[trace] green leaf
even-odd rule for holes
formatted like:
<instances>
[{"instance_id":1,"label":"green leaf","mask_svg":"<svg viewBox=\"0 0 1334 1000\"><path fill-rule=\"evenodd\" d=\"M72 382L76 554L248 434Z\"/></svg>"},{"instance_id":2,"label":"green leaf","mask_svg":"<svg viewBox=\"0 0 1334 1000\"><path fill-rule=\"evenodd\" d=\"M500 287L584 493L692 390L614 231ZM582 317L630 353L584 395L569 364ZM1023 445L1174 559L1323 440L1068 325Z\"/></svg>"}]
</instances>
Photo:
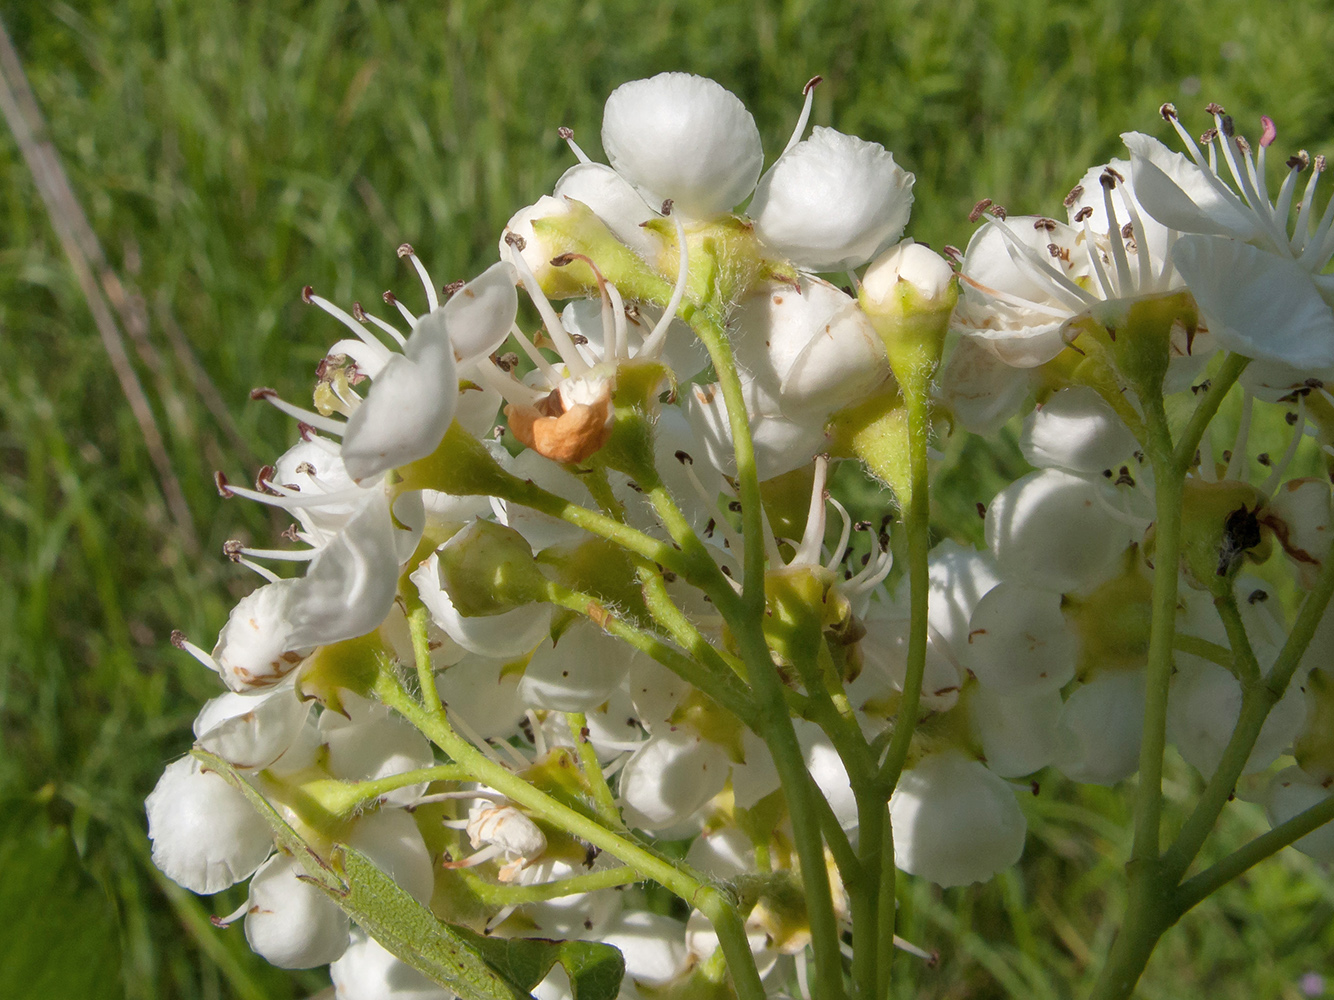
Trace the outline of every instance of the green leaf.
<instances>
[{"instance_id":1,"label":"green leaf","mask_svg":"<svg viewBox=\"0 0 1334 1000\"><path fill-rule=\"evenodd\" d=\"M625 970L624 959L618 948L601 943L577 941L555 941L535 938L507 939L490 938L465 930L460 930L495 969L525 989L530 989L543 980L556 962L563 966L570 980L574 1000L613 1000L618 994Z\"/></svg>"}]
</instances>

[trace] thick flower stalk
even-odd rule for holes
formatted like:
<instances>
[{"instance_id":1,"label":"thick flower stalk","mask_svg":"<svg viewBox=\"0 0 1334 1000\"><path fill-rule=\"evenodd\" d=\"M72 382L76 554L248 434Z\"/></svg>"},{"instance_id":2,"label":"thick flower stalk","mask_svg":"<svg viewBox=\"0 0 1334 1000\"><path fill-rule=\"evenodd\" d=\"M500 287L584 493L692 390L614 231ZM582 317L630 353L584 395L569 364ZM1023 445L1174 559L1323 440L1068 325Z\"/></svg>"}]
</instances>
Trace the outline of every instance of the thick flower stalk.
<instances>
[{"instance_id":1,"label":"thick flower stalk","mask_svg":"<svg viewBox=\"0 0 1334 1000\"><path fill-rule=\"evenodd\" d=\"M347 330L320 365L310 407L254 391L297 421L300 440L247 488L218 473L219 491L290 512L292 548L228 543L224 554L263 579L233 610L211 650L173 636L228 689L200 710L192 754L169 765L147 803L154 862L181 885L208 895L249 880L236 920L255 951L282 968L329 966L337 998L886 998L897 951L931 955L895 933L898 872L945 887L981 883L1016 864L1025 849L1024 794L1058 794L1063 781L1114 786L1138 774L1129 910L1094 995L1127 997L1160 934L1210 891L1283 845L1330 858L1330 623L1329 398L1323 387L1328 218L1312 225L1314 180L1290 231L1295 171L1272 203L1263 185L1270 124L1254 159L1223 118L1191 164L1145 136L1127 134L1133 158L1093 167L1065 199L1066 222L979 205L990 216L960 255L906 239L914 180L881 145L809 123L813 79L792 138L767 168L757 126L740 100L714 81L675 72L625 84L607 99L599 164L561 130L578 162L498 235L498 260L474 280L439 288L410 246L398 252L421 280L421 295L383 297L392 320L302 293ZM932 477L948 434L988 432L1013 419L1031 470L982 504L985 546L971 549L932 522ZM1258 785L1274 831L1211 868L1184 878L1243 774ZM1170 741L1199 773L1202 791L1171 844L1162 843L1164 749ZM883 511L857 522L836 485L841 464L859 467L882 484ZM1289 434L1283 455L1251 454L1250 426L1276 412ZM1214 419L1227 396L1240 395L1241 427L1224 443ZM1266 561L1266 580L1287 574L1301 609L1249 570ZM632 886L652 882L679 900L668 914ZM541 327L521 329L520 295L530 300ZM1271 278L1292 301L1264 297Z\"/></svg>"}]
</instances>

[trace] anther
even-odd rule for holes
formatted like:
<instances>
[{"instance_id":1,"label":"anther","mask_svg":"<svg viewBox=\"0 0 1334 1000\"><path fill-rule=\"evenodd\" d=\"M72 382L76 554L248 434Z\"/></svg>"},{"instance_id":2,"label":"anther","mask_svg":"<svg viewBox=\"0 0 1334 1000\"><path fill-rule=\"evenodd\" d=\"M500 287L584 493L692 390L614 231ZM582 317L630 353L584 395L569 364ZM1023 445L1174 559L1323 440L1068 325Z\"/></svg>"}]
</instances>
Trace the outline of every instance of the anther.
<instances>
[{"instance_id":1,"label":"anther","mask_svg":"<svg viewBox=\"0 0 1334 1000\"><path fill-rule=\"evenodd\" d=\"M943 255L952 261L956 263L962 261L963 254L961 250L955 246L947 244L942 249Z\"/></svg>"},{"instance_id":2,"label":"anther","mask_svg":"<svg viewBox=\"0 0 1334 1000\"><path fill-rule=\"evenodd\" d=\"M1217 116L1225 114L1225 109L1220 105L1214 102L1212 102L1207 105L1205 109L1208 114L1212 116Z\"/></svg>"},{"instance_id":3,"label":"anther","mask_svg":"<svg viewBox=\"0 0 1334 1000\"><path fill-rule=\"evenodd\" d=\"M983 198L975 204L968 216L969 223L976 223L981 217L985 210L993 204L991 198Z\"/></svg>"},{"instance_id":4,"label":"anther","mask_svg":"<svg viewBox=\"0 0 1334 1000\"><path fill-rule=\"evenodd\" d=\"M251 390L249 396L252 401L266 400L278 396L276 390L266 387L258 387Z\"/></svg>"},{"instance_id":5,"label":"anther","mask_svg":"<svg viewBox=\"0 0 1334 1000\"><path fill-rule=\"evenodd\" d=\"M185 645L188 640L184 632L178 629L173 629L170 636L170 641L173 646L178 649L184 649Z\"/></svg>"},{"instance_id":6,"label":"anther","mask_svg":"<svg viewBox=\"0 0 1334 1000\"><path fill-rule=\"evenodd\" d=\"M1004 221L1007 217L1008 213L1005 207L997 204L992 204L987 210L989 214Z\"/></svg>"},{"instance_id":7,"label":"anther","mask_svg":"<svg viewBox=\"0 0 1334 1000\"><path fill-rule=\"evenodd\" d=\"M567 141L573 138L574 134L573 130L567 126L562 126L558 128L558 136L563 140Z\"/></svg>"},{"instance_id":8,"label":"anther","mask_svg":"<svg viewBox=\"0 0 1334 1000\"><path fill-rule=\"evenodd\" d=\"M1289 169L1294 169L1300 171L1304 170L1310 165L1310 157L1306 150L1299 150L1298 153L1288 158L1286 164Z\"/></svg>"},{"instance_id":9,"label":"anther","mask_svg":"<svg viewBox=\"0 0 1334 1000\"><path fill-rule=\"evenodd\" d=\"M1079 210L1074 217L1075 221L1081 223L1093 215L1094 209L1090 206L1085 206Z\"/></svg>"},{"instance_id":10,"label":"anther","mask_svg":"<svg viewBox=\"0 0 1334 1000\"><path fill-rule=\"evenodd\" d=\"M1315 158L1315 171L1318 173L1322 173L1325 171L1327 164L1326 156L1323 154L1318 154Z\"/></svg>"},{"instance_id":11,"label":"anther","mask_svg":"<svg viewBox=\"0 0 1334 1000\"><path fill-rule=\"evenodd\" d=\"M1271 456L1266 451L1257 455L1256 458L1257 463L1265 467L1269 467L1271 464Z\"/></svg>"},{"instance_id":12,"label":"anther","mask_svg":"<svg viewBox=\"0 0 1334 1000\"><path fill-rule=\"evenodd\" d=\"M1269 596L1268 592L1262 589L1256 589L1249 594L1247 598L1248 603L1252 605L1263 602L1268 600Z\"/></svg>"},{"instance_id":13,"label":"anther","mask_svg":"<svg viewBox=\"0 0 1334 1000\"><path fill-rule=\"evenodd\" d=\"M675 458L684 465L693 465L693 458L688 453L683 450L677 450L675 453Z\"/></svg>"},{"instance_id":14,"label":"anther","mask_svg":"<svg viewBox=\"0 0 1334 1000\"><path fill-rule=\"evenodd\" d=\"M1130 240L1134 233L1134 228L1132 223L1128 222L1120 229L1123 239Z\"/></svg>"},{"instance_id":15,"label":"anther","mask_svg":"<svg viewBox=\"0 0 1334 1000\"><path fill-rule=\"evenodd\" d=\"M303 286L301 295L303 300L306 304L312 304L313 286L309 285Z\"/></svg>"},{"instance_id":16,"label":"anther","mask_svg":"<svg viewBox=\"0 0 1334 1000\"><path fill-rule=\"evenodd\" d=\"M242 556L242 550L244 547L244 543L236 539L233 539L225 541L222 547L224 556L231 562L239 562Z\"/></svg>"},{"instance_id":17,"label":"anther","mask_svg":"<svg viewBox=\"0 0 1334 1000\"><path fill-rule=\"evenodd\" d=\"M1104 188L1109 190L1114 189L1119 177L1110 167L1104 169L1099 178L1100 183Z\"/></svg>"},{"instance_id":18,"label":"anther","mask_svg":"<svg viewBox=\"0 0 1334 1000\"><path fill-rule=\"evenodd\" d=\"M1084 193L1084 189L1082 185L1075 185L1065 197L1063 201L1064 206L1068 209L1072 207L1082 195Z\"/></svg>"},{"instance_id":19,"label":"anther","mask_svg":"<svg viewBox=\"0 0 1334 1000\"><path fill-rule=\"evenodd\" d=\"M1040 218L1034 221L1033 228L1036 230L1044 230L1048 232L1054 232L1057 227L1055 220L1044 218Z\"/></svg>"},{"instance_id":20,"label":"anther","mask_svg":"<svg viewBox=\"0 0 1334 1000\"><path fill-rule=\"evenodd\" d=\"M1107 165L1105 172L1109 173L1120 183L1124 183L1125 179L1121 173L1113 167Z\"/></svg>"},{"instance_id":21,"label":"anther","mask_svg":"<svg viewBox=\"0 0 1334 1000\"><path fill-rule=\"evenodd\" d=\"M985 519L986 513L986 505L978 500L975 505L979 518Z\"/></svg>"},{"instance_id":22,"label":"anther","mask_svg":"<svg viewBox=\"0 0 1334 1000\"><path fill-rule=\"evenodd\" d=\"M672 212L674 203L672 199L665 199L661 206L661 214L664 216L670 216Z\"/></svg>"},{"instance_id":23,"label":"anther","mask_svg":"<svg viewBox=\"0 0 1334 1000\"><path fill-rule=\"evenodd\" d=\"M1285 414L1285 422L1290 426L1294 426L1298 420L1298 414L1290 411Z\"/></svg>"},{"instance_id":24,"label":"anther","mask_svg":"<svg viewBox=\"0 0 1334 1000\"><path fill-rule=\"evenodd\" d=\"M1207 145L1213 142L1217 137L1219 133L1219 129L1211 127L1203 132L1200 137L1200 141L1201 145Z\"/></svg>"},{"instance_id":25,"label":"anther","mask_svg":"<svg viewBox=\"0 0 1334 1000\"><path fill-rule=\"evenodd\" d=\"M1177 108L1170 102L1161 105L1159 109L1160 116L1169 121L1176 120L1178 116Z\"/></svg>"},{"instance_id":26,"label":"anther","mask_svg":"<svg viewBox=\"0 0 1334 1000\"><path fill-rule=\"evenodd\" d=\"M273 492L268 485L272 480L275 474L275 468L271 465L265 465L258 470L255 481L255 487L258 492L271 493Z\"/></svg>"},{"instance_id":27,"label":"anther","mask_svg":"<svg viewBox=\"0 0 1334 1000\"><path fill-rule=\"evenodd\" d=\"M1252 151L1249 142L1244 136L1239 135L1235 137L1235 141L1239 150L1245 155L1249 155Z\"/></svg>"},{"instance_id":28,"label":"anther","mask_svg":"<svg viewBox=\"0 0 1334 1000\"><path fill-rule=\"evenodd\" d=\"M233 496L227 480L223 472L219 470L214 473L214 479L215 485L220 496L224 498L229 498Z\"/></svg>"},{"instance_id":29,"label":"anther","mask_svg":"<svg viewBox=\"0 0 1334 1000\"><path fill-rule=\"evenodd\" d=\"M824 81L822 76L817 75L813 77L807 82L803 88L803 97L810 93L814 88Z\"/></svg>"},{"instance_id":30,"label":"anther","mask_svg":"<svg viewBox=\"0 0 1334 1000\"><path fill-rule=\"evenodd\" d=\"M507 231L504 236L504 240L507 245L514 247L517 251L522 252L526 247L526 242L523 237L518 234Z\"/></svg>"},{"instance_id":31,"label":"anther","mask_svg":"<svg viewBox=\"0 0 1334 1000\"><path fill-rule=\"evenodd\" d=\"M399 246L396 251L399 258L405 258L414 254L414 249L410 244L404 243Z\"/></svg>"},{"instance_id":32,"label":"anther","mask_svg":"<svg viewBox=\"0 0 1334 1000\"><path fill-rule=\"evenodd\" d=\"M740 513L742 510L742 506L740 502L735 500L728 503L728 510L734 513Z\"/></svg>"},{"instance_id":33,"label":"anther","mask_svg":"<svg viewBox=\"0 0 1334 1000\"><path fill-rule=\"evenodd\" d=\"M352 315L357 321L363 323L367 322L367 318L363 308L359 301L354 301L352 308Z\"/></svg>"},{"instance_id":34,"label":"anther","mask_svg":"<svg viewBox=\"0 0 1334 1000\"><path fill-rule=\"evenodd\" d=\"M397 298L391 290L386 290L382 295L382 299L386 304L393 305L397 305Z\"/></svg>"},{"instance_id":35,"label":"anther","mask_svg":"<svg viewBox=\"0 0 1334 1000\"><path fill-rule=\"evenodd\" d=\"M1268 147L1274 142L1277 136L1277 131L1276 126L1272 119L1268 116L1261 116L1262 132L1260 141L1261 147Z\"/></svg>"},{"instance_id":36,"label":"anther","mask_svg":"<svg viewBox=\"0 0 1334 1000\"><path fill-rule=\"evenodd\" d=\"M463 288L466 283L464 280L457 280L446 284L442 287L442 291L446 298L450 298Z\"/></svg>"},{"instance_id":37,"label":"anther","mask_svg":"<svg viewBox=\"0 0 1334 1000\"><path fill-rule=\"evenodd\" d=\"M511 372L518 366L519 360L517 353L511 352L507 352L495 357L496 364L505 372Z\"/></svg>"}]
</instances>

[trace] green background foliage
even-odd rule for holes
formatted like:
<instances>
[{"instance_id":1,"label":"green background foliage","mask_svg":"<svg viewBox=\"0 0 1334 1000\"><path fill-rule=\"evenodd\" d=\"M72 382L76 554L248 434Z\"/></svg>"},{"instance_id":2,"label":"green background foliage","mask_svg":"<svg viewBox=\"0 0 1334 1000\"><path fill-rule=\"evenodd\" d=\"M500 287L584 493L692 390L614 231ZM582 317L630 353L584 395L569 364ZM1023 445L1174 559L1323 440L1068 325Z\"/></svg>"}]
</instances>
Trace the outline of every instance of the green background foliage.
<instances>
[{"instance_id":1,"label":"green background foliage","mask_svg":"<svg viewBox=\"0 0 1334 1000\"><path fill-rule=\"evenodd\" d=\"M247 504L222 504L211 484L215 468L242 482L287 445L291 423L245 395L256 384L301 399L336 326L299 300L304 283L342 303L415 284L393 249L410 240L442 283L484 268L509 215L546 192L572 160L555 131L565 124L595 157L602 100L618 83L671 68L714 76L753 109L771 157L788 137L808 77L823 74L812 119L884 143L918 179L911 235L937 246L967 242L969 207L985 195L1018 212L1060 213L1060 199L1089 165L1119 153L1118 133L1131 128L1168 136L1156 107L1175 100L1193 132L1205 128L1204 103L1220 101L1252 135L1263 112L1277 119L1281 151L1331 149L1334 92L1325 73L1334 43L1334 10L1328 2L1272 5L1255 0L1006 0L813 2L455 2L127 0L71 4L0 0L0 12L20 52L65 167L114 268L141 298L150 322L138 364L188 501L203 555L193 554L168 515L148 456L16 143L0 129L0 878L0 996L179 998L310 996L328 983L323 973L281 974L250 955L239 930L213 930L206 915L234 908L243 891L201 901L165 882L149 864L141 802L166 763L188 747L190 720L217 680L166 642L173 627L207 645L251 579L219 556L225 538L270 539L286 524ZM1086 983L1106 945L1127 843L1127 801L1120 790L1073 789L1054 779L1027 806L1032 828L1023 864L984 887L904 892L903 934L942 953L938 968L902 961L898 996L1064 998ZM1297 997L1302 973L1332 973L1334 894L1325 873L1290 851L1189 915L1148 969L1144 997ZM994 449L966 442L941 502L943 531L1021 467L1011 444ZM1264 827L1255 806L1236 804L1221 840L1234 844ZM207 408L211 382L248 448ZM1178 766L1172 794L1185 797L1196 778Z\"/></svg>"}]
</instances>

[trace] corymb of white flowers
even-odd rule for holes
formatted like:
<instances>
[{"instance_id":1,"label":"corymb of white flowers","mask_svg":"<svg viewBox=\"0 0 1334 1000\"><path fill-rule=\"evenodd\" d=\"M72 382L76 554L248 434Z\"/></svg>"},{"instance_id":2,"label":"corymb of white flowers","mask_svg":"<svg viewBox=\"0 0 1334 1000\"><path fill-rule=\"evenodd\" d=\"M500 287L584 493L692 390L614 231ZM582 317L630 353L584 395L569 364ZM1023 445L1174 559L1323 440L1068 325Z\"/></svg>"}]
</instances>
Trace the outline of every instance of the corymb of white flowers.
<instances>
[{"instance_id":1,"label":"corymb of white flowers","mask_svg":"<svg viewBox=\"0 0 1334 1000\"><path fill-rule=\"evenodd\" d=\"M182 886L209 895L250 879L236 913L255 952L287 969L328 965L339 998L884 998L896 950L931 959L939 942L907 942L894 932L898 871L947 887L985 881L1018 862L1026 842L1025 795L1063 796L1072 783L1135 783L1130 905L1092 996L1128 997L1161 933L1216 888L1285 845L1333 861L1334 771L1330 529L1334 401L1324 384L1334 363L1334 205L1316 212L1322 158L1296 152L1275 201L1265 185L1273 122L1249 145L1221 109L1199 145L1164 106L1190 157L1130 131L1130 158L1092 167L1065 199L1066 219L1012 215L984 198L965 254L905 240L914 180L881 145L809 123L814 79L790 141L766 170L757 125L738 98L712 80L674 72L620 86L606 102L599 164L561 130L578 162L499 234L499 260L475 279L439 288L409 245L398 249L422 281L420 296L383 296L390 319L302 292L348 331L321 364L309 407L254 391L298 421L299 441L244 488L218 473L219 491L289 511L291 549L227 543L226 555L263 579L234 609L210 653L177 632L174 642L218 674L226 690L199 711L191 754L169 765L146 803L155 864ZM984 526L930 524L932 480L950 434L989 434L1014 419L1030 471L978 505ZM1191 867L1233 797L1263 803L1274 829L1210 867ZM1196 799L1165 802L1162 775L1169 741L1200 775ZM884 488L852 513L834 472L857 465ZM520 288L542 320L536 331L518 325ZM304 574L279 574L265 565L307 562ZM1260 430L1282 450L1252 448Z\"/></svg>"}]
</instances>

